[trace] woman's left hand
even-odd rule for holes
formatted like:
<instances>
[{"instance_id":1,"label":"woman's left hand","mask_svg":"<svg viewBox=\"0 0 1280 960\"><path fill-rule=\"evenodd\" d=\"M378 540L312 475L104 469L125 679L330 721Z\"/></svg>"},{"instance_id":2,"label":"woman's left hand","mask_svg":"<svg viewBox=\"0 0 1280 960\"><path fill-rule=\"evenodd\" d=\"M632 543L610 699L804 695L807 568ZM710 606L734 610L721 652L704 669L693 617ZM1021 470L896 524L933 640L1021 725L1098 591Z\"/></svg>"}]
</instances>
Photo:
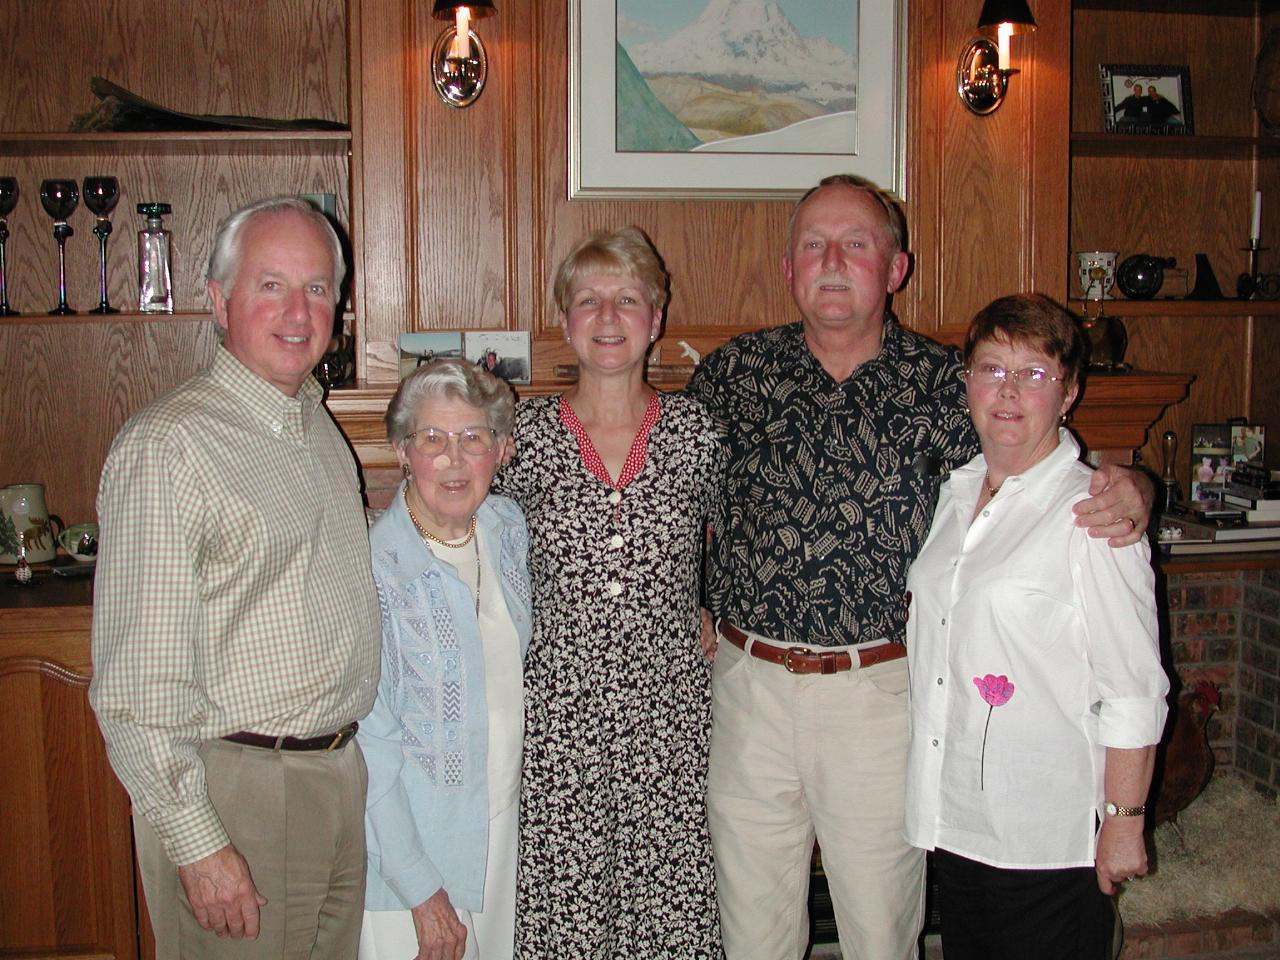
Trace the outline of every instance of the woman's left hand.
<instances>
[{"instance_id":1,"label":"woman's left hand","mask_svg":"<svg viewBox=\"0 0 1280 960\"><path fill-rule=\"evenodd\" d=\"M1117 892L1119 883L1147 875L1148 868L1147 853L1143 831L1143 817L1117 818L1106 818L1099 835L1095 865L1098 885L1101 891L1108 896Z\"/></svg>"},{"instance_id":2,"label":"woman's left hand","mask_svg":"<svg viewBox=\"0 0 1280 960\"><path fill-rule=\"evenodd\" d=\"M1154 499L1154 486L1149 477L1138 470L1108 463L1097 469L1091 479L1090 488L1091 497L1073 505L1077 525L1087 528L1088 534L1096 538L1107 537L1110 547L1122 547L1138 542L1144 535L1149 522L1150 512Z\"/></svg>"}]
</instances>

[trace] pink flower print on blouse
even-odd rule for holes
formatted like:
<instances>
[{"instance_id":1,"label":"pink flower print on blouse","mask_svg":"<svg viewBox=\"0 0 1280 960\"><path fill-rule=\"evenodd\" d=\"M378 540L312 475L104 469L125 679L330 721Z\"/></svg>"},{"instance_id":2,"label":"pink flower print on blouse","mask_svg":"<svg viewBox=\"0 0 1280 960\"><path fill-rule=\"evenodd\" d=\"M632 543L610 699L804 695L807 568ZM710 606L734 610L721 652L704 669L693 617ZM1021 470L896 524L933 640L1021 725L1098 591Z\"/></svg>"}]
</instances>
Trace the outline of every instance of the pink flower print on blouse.
<instances>
[{"instance_id":1,"label":"pink flower print on blouse","mask_svg":"<svg viewBox=\"0 0 1280 960\"><path fill-rule=\"evenodd\" d=\"M1015 690L1015 686L1009 682L1007 676L987 674L983 677L974 677L973 681L983 699L989 705L987 721L984 727L984 733L980 765L980 790L984 788L985 756L985 748L993 707L1005 705L1011 698Z\"/></svg>"}]
</instances>

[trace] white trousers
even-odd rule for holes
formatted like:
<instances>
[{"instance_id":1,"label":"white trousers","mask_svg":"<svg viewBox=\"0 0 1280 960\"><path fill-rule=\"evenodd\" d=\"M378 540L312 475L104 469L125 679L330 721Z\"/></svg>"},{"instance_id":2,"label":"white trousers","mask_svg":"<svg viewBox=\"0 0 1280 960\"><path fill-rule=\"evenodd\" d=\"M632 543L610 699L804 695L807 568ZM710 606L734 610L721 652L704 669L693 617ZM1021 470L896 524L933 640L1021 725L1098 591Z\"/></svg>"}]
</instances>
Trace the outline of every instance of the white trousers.
<instances>
[{"instance_id":1,"label":"white trousers","mask_svg":"<svg viewBox=\"0 0 1280 960\"><path fill-rule=\"evenodd\" d=\"M812 850L816 834L832 897L844 960L913 960L923 917L924 855L903 839L908 718L906 658L831 675L795 675L781 666L754 658L721 636L713 673L713 719L707 802L715 859L724 946L728 960L800 960L808 942L807 898Z\"/></svg>"},{"instance_id":2,"label":"white trousers","mask_svg":"<svg viewBox=\"0 0 1280 960\"><path fill-rule=\"evenodd\" d=\"M514 803L490 819L483 911L455 910L467 932L463 960L511 960L514 950L515 891L519 803ZM418 945L411 914L408 910L398 911L365 911L359 946L359 960L411 960L418 956Z\"/></svg>"}]
</instances>

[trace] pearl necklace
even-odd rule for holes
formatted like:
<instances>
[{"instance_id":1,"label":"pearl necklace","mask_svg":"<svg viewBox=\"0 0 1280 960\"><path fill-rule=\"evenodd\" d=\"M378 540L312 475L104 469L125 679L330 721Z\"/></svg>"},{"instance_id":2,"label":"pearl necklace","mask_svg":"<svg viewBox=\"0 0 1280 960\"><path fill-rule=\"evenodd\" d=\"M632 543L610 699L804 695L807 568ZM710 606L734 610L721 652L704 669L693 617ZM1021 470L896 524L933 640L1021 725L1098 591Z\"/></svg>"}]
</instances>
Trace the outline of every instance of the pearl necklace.
<instances>
[{"instance_id":1,"label":"pearl necklace","mask_svg":"<svg viewBox=\"0 0 1280 960\"><path fill-rule=\"evenodd\" d=\"M475 541L475 563L476 577L474 597L474 607L477 618L479 618L482 569L479 553L479 544L475 537L477 522L476 514L472 515L468 532L464 538L456 543L440 538L425 529L416 516L409 502L406 485L403 492L404 502L411 521L425 544L432 543L451 549L459 549Z\"/></svg>"}]
</instances>

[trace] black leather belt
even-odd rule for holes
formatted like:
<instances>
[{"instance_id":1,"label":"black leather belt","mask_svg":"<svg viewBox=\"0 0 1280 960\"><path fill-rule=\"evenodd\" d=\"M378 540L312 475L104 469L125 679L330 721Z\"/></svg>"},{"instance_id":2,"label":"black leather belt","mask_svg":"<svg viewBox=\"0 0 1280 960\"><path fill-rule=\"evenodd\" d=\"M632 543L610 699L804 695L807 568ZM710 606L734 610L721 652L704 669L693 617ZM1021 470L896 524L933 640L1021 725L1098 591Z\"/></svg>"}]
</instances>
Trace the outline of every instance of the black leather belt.
<instances>
[{"instance_id":1,"label":"black leather belt","mask_svg":"<svg viewBox=\"0 0 1280 960\"><path fill-rule=\"evenodd\" d=\"M335 732L311 738L278 737L247 731L242 731L225 736L222 739L238 744L273 750L306 751L328 751L340 749L353 739L358 728L358 722L353 722Z\"/></svg>"},{"instance_id":2,"label":"black leather belt","mask_svg":"<svg viewBox=\"0 0 1280 960\"><path fill-rule=\"evenodd\" d=\"M891 642L875 646L858 648L852 651L844 649L823 651L801 646L781 647L759 640L750 643L749 654L764 661L784 666L788 671L797 674L832 674L849 670L854 666L852 654L856 653L860 669L906 656L905 644ZM742 649L748 650L748 636L726 620L719 620L718 627L720 634Z\"/></svg>"}]
</instances>

